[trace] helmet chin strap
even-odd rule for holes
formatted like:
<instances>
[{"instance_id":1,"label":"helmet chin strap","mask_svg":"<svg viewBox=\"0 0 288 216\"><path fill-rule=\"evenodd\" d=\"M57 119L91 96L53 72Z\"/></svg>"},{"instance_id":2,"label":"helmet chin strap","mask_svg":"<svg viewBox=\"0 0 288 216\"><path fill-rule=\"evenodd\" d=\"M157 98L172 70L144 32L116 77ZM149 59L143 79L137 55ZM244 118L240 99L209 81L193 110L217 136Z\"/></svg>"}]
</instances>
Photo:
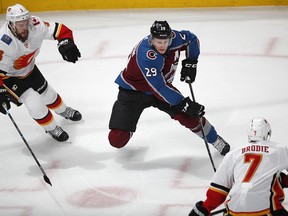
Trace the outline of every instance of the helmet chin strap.
<instances>
[{"instance_id":1,"label":"helmet chin strap","mask_svg":"<svg viewBox=\"0 0 288 216\"><path fill-rule=\"evenodd\" d=\"M26 40L27 39L22 38L17 32L15 25L16 24L10 21L9 22L8 26L13 35L17 38L24 43Z\"/></svg>"},{"instance_id":2,"label":"helmet chin strap","mask_svg":"<svg viewBox=\"0 0 288 216\"><path fill-rule=\"evenodd\" d=\"M153 38L151 34L148 36L148 41L151 46L154 46L152 44L152 40Z\"/></svg>"},{"instance_id":3,"label":"helmet chin strap","mask_svg":"<svg viewBox=\"0 0 288 216\"><path fill-rule=\"evenodd\" d=\"M17 37L16 33L16 30L15 23L14 23L10 21L9 20L8 26L11 31L15 37L16 35Z\"/></svg>"}]
</instances>

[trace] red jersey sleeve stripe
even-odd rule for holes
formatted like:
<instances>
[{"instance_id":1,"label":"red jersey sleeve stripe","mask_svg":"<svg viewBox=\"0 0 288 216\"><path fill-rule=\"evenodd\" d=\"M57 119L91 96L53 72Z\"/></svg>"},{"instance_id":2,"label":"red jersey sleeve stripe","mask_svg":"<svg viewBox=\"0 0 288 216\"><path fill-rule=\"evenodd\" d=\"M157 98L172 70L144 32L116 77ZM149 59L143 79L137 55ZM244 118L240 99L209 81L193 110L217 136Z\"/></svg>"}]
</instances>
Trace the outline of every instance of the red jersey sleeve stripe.
<instances>
[{"instance_id":1,"label":"red jersey sleeve stripe","mask_svg":"<svg viewBox=\"0 0 288 216\"><path fill-rule=\"evenodd\" d=\"M59 42L62 39L67 38L72 39L70 40L74 41L72 32L68 27L63 24L56 23L54 35L54 38L58 40Z\"/></svg>"}]
</instances>

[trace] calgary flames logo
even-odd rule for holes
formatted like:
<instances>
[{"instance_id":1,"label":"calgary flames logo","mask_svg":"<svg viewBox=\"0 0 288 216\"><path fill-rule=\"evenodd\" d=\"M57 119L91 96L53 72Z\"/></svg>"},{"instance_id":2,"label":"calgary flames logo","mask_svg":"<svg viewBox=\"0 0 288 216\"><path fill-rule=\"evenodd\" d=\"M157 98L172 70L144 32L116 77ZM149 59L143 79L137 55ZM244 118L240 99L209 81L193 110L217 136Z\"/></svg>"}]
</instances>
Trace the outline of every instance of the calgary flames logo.
<instances>
[{"instance_id":1,"label":"calgary flames logo","mask_svg":"<svg viewBox=\"0 0 288 216\"><path fill-rule=\"evenodd\" d=\"M14 66L13 66L16 70L20 70L20 69L24 68L30 64L35 56L35 54L37 50L35 50L35 51L29 54L25 55L24 55L20 57L16 60L14 62Z\"/></svg>"}]
</instances>

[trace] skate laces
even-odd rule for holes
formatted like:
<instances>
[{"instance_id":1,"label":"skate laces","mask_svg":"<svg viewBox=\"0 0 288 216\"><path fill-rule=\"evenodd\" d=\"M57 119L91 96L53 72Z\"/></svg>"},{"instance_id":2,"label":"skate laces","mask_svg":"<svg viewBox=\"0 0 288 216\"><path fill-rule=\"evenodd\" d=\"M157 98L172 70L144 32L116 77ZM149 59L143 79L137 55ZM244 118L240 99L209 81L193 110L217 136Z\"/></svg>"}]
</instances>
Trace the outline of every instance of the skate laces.
<instances>
[{"instance_id":1,"label":"skate laces","mask_svg":"<svg viewBox=\"0 0 288 216\"><path fill-rule=\"evenodd\" d=\"M57 126L56 125L55 129L54 129L50 131L47 132L53 136L58 137L60 137L60 136L64 131L61 127Z\"/></svg>"},{"instance_id":2,"label":"skate laces","mask_svg":"<svg viewBox=\"0 0 288 216\"><path fill-rule=\"evenodd\" d=\"M66 107L65 111L59 114L62 116L67 119L73 118L74 114L76 111L75 109L74 111L74 109L70 107Z\"/></svg>"}]
</instances>

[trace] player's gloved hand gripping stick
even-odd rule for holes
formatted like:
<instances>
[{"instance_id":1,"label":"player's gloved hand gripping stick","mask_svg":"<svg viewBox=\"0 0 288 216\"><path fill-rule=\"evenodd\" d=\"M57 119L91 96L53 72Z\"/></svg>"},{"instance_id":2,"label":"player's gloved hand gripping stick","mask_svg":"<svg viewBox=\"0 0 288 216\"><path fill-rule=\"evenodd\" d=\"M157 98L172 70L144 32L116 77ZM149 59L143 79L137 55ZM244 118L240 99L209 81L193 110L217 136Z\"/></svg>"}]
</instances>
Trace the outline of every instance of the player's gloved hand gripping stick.
<instances>
[{"instance_id":1,"label":"player's gloved hand gripping stick","mask_svg":"<svg viewBox=\"0 0 288 216\"><path fill-rule=\"evenodd\" d=\"M214 172L216 172L216 170L213 159L212 158L210 150L208 144L207 139L204 132L203 126L201 120L201 116L199 115L197 116L198 120L198 121L201 127L201 131L206 148L212 165ZM181 81L184 81L185 79L185 82L189 84L189 86L193 102L196 102L192 87L192 82L195 80L196 74L196 67L192 67L195 68L195 70L192 71L194 71L194 75L190 74L190 76L189 76L187 75L184 80L181 79ZM190 77L192 76L193 78L194 76L194 80L192 81ZM183 70L183 67L182 68Z\"/></svg>"},{"instance_id":2,"label":"player's gloved hand gripping stick","mask_svg":"<svg viewBox=\"0 0 288 216\"><path fill-rule=\"evenodd\" d=\"M10 108L10 101L7 95L7 90L4 88L6 87L0 86L0 104L2 104L0 108L0 112L4 114L6 114L6 110L4 108L4 103L6 108L8 111Z\"/></svg>"}]
</instances>

